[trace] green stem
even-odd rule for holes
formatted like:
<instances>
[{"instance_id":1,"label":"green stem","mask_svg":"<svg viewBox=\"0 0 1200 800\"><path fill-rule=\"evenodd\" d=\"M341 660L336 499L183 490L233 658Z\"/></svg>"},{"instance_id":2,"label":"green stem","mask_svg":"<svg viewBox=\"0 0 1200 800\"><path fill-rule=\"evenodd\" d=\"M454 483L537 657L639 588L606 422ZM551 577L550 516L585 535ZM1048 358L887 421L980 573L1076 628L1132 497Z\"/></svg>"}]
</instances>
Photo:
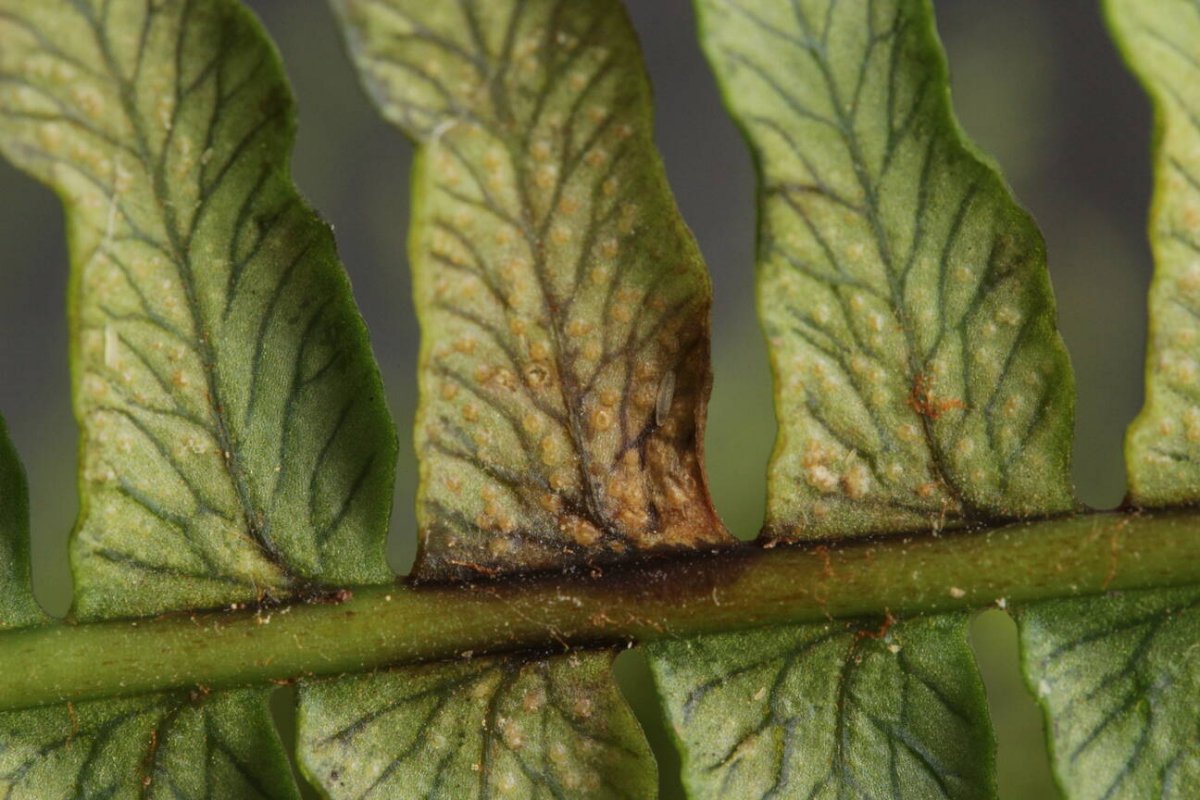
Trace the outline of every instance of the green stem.
<instances>
[{"instance_id":1,"label":"green stem","mask_svg":"<svg viewBox=\"0 0 1200 800\"><path fill-rule=\"evenodd\" d=\"M577 645L612 645L783 623L811 623L837 617L943 611L1128 590L1200 583L1200 514L1095 514L1014 525L982 532L766 549L749 546L699 557L660 559L604 569L603 574L538 576L462 586L397 585L356 589L345 602L297 604L273 609L198 612L147 619L79 624L59 623L0 634L0 709L194 687L221 688L373 670L384 666L525 649L554 651Z\"/></svg>"}]
</instances>

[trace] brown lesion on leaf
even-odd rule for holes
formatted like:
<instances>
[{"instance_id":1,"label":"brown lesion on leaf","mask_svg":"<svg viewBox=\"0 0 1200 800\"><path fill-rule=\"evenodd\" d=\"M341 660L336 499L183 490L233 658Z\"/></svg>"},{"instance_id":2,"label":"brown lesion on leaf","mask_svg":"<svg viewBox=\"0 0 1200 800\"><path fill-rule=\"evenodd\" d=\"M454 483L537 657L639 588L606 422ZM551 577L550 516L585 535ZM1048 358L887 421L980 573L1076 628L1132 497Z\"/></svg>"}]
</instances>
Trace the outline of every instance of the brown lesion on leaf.
<instances>
[{"instance_id":1,"label":"brown lesion on leaf","mask_svg":"<svg viewBox=\"0 0 1200 800\"><path fill-rule=\"evenodd\" d=\"M566 403L566 413L582 424L587 460L570 451L576 442L566 436L540 438L524 471L499 465L502 454L467 445L471 426L461 421L429 430L425 451L442 458L426 462L427 479L438 483L428 494L419 573L426 577L475 579L513 572L602 563L644 551L724 544L729 542L708 501L699 443L704 400L707 394L706 337L694 334L682 343L683 360L671 365L672 377L664 380L661 367L629 369L629 384L650 391L617 392L610 387L585 391L580 399ZM464 443L458 451L445 442L452 437ZM446 456L455 458L456 468L448 468ZM672 383L669 395L661 387Z\"/></svg>"},{"instance_id":2,"label":"brown lesion on leaf","mask_svg":"<svg viewBox=\"0 0 1200 800\"><path fill-rule=\"evenodd\" d=\"M507 54L484 52L477 41L462 43L490 79L487 93L462 99L467 114L442 109L443 124L414 128L427 154L417 282L423 332L429 342L421 363L422 391L418 446L422 461L421 548L415 575L427 579L475 579L506 573L600 564L645 551L731 543L710 502L703 468L702 437L709 383L709 289L694 241L676 216L648 128L649 104L627 21L617 4L579 4L540 17L536 6L513 21L512 45L530 57L529 69L502 69ZM397 107L416 100L397 95Z\"/></svg>"}]
</instances>

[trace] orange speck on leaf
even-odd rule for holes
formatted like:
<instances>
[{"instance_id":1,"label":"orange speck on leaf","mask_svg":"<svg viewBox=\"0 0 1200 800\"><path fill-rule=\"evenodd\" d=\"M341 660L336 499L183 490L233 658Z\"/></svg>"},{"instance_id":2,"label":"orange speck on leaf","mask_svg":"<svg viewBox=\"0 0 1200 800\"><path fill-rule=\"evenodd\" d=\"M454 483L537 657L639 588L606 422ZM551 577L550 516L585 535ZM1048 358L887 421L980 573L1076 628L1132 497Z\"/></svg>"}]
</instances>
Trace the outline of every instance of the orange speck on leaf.
<instances>
[{"instance_id":1,"label":"orange speck on leaf","mask_svg":"<svg viewBox=\"0 0 1200 800\"><path fill-rule=\"evenodd\" d=\"M966 409L966 404L961 400L956 398L940 399L935 396L933 388L934 381L932 377L923 373L919 373L914 380L913 387L908 399L909 406L918 414L929 419L936 420L949 411Z\"/></svg>"}]
</instances>

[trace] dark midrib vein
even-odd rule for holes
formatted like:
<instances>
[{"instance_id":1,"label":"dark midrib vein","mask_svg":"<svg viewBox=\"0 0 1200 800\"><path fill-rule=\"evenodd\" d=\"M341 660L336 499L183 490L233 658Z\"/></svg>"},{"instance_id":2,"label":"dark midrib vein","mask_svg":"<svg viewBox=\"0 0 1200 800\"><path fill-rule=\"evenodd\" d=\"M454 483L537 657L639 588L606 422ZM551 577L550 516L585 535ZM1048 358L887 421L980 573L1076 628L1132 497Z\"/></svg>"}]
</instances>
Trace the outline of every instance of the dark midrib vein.
<instances>
[{"instance_id":1,"label":"dark midrib vein","mask_svg":"<svg viewBox=\"0 0 1200 800\"><path fill-rule=\"evenodd\" d=\"M264 556L286 574L290 574L284 559L271 539L251 496L246 476L240 460L240 452L227 420L216 368L217 359L195 289L189 244L181 232L161 162L152 157L149 137L137 103L135 88L124 76L114 54L106 31L85 4L76 4L91 27L113 83L117 86L123 110L131 125L143 163L151 174L155 200L163 216L164 224L187 304L196 332L194 344L204 374L216 436L230 478L238 497L246 529ZM182 54L193 3L189 0L181 14L177 41L175 86L177 101L180 87ZM172 109L171 127L163 144L164 153L169 149L181 109L178 101ZM147 14L155 13L155 9L148 9Z\"/></svg>"},{"instance_id":2,"label":"dark midrib vein","mask_svg":"<svg viewBox=\"0 0 1200 800\"><path fill-rule=\"evenodd\" d=\"M836 80L826 59L824 39L819 45L806 50L820 72L830 97L838 131L842 137L854 166L854 174L864 197L864 216L871 228L889 286L893 311L905 338L905 351L908 373L905 377L908 386L913 387L924 370L917 356L918 348L907 316L902 287L898 281L897 262L889 237L883 227L876 188L870 176L868 165L855 132L854 121L846 112ZM935 479L945 490L950 499L957 504L965 521L974 521L986 516L964 494L948 473L945 455L933 430L931 418L913 409L913 414L919 418L923 437L930 456L928 463ZM810 24L799 7L794 7L796 21L808 39L814 39ZM915 254L920 236L914 236L913 249ZM869 47L873 48L879 40L872 37ZM898 42L892 41L892 48L899 47ZM897 19L897 37L901 20ZM914 102L922 100L919 95Z\"/></svg>"},{"instance_id":3,"label":"dark midrib vein","mask_svg":"<svg viewBox=\"0 0 1200 800\"><path fill-rule=\"evenodd\" d=\"M618 540L626 538L603 511L600 494L590 470L592 461L581 413L582 397L575 379L573 368L566 355L563 325L565 316L553 291L545 256L544 233L536 223L528 187L531 180L524 159L524 137L516 139L505 137L517 178L516 182L521 200L522 227L533 257L533 268L539 287L544 309L548 318L557 375L568 424L568 432L578 457L577 470L584 496L584 503L593 524L607 536ZM555 194L566 178L561 169L556 178ZM500 108L514 123L507 101ZM550 74L545 78L548 83L556 79L558 75ZM513 28L515 29L517 12L514 12ZM530 123L531 131L536 121L535 117ZM564 132L564 141L570 141ZM547 206L553 210L553 202ZM552 210L547 215L553 217Z\"/></svg>"},{"instance_id":4,"label":"dark midrib vein","mask_svg":"<svg viewBox=\"0 0 1200 800\"><path fill-rule=\"evenodd\" d=\"M825 59L823 47L819 55L813 54L833 100L832 104L854 165L854 173L864 195L866 216L876 242L876 246L882 260L891 296L892 307L905 338L908 373L906 377L908 387L914 386L917 378L924 370L917 357L917 349L903 296L903 289L898 280L896 259L880 216L879 201L875 186L868 175L868 167L856 134L853 120L845 113L836 82ZM931 420L927 415L914 411L920 422L923 436L930 455L930 465L935 478L959 505L965 516L971 516L957 487L946 473L943 454L932 429ZM914 237L914 250L917 241Z\"/></svg>"},{"instance_id":5,"label":"dark midrib vein","mask_svg":"<svg viewBox=\"0 0 1200 800\"><path fill-rule=\"evenodd\" d=\"M857 636L852 636L842 660L836 681L834 695L835 715L835 723L833 747L829 767L828 780L838 780L840 785L842 781L852 784L856 783L852 776L852 767L850 735L846 717L851 690L850 683L853 679L855 670L854 659L858 644Z\"/></svg>"},{"instance_id":6,"label":"dark midrib vein","mask_svg":"<svg viewBox=\"0 0 1200 800\"><path fill-rule=\"evenodd\" d=\"M478 674L473 674L446 684L435 686L413 695L406 695L380 709L376 709L327 739L323 743L339 740L344 744L360 732L365 730L385 715L403 709L407 703L436 695L434 703L426 710L420 724L411 727L416 733L400 752L394 754L388 764L379 774L355 799L362 800L387 784L391 777L406 761L426 747L429 733L442 725L439 718L458 690L470 683L482 679ZM439 764L439 770L443 769L447 759L454 757L454 748L447 748L447 753Z\"/></svg>"},{"instance_id":7,"label":"dark midrib vein","mask_svg":"<svg viewBox=\"0 0 1200 800\"><path fill-rule=\"evenodd\" d=\"M489 72L487 82L492 105L501 123L491 129L508 151L520 200L521 212L518 227L526 241L532 260L532 270L537 281L543 308L547 318L558 386L566 415L566 430L578 459L576 465L588 520L609 540L624 541L627 537L604 512L599 490L590 469L592 461L584 426L581 387L577 385L565 348L567 338L563 330L565 314L553 292L545 253L543 225L538 225L529 192L530 176L525 160L527 130L512 136L506 131L522 128L506 94L504 65L508 64L522 7L516 5L509 21L500 58L492 60L486 50L486 44L471 5L461 2L478 52L476 57L483 63L499 63L502 67ZM566 177L560 169L556 179L555 193L559 192ZM554 81L563 68L560 64L555 72L546 76L547 83ZM587 42L586 37L576 45L575 54L581 53ZM603 19L595 18L590 33L600 27ZM553 203L549 203L548 217L553 217ZM528 127L532 129L536 116Z\"/></svg>"},{"instance_id":8,"label":"dark midrib vein","mask_svg":"<svg viewBox=\"0 0 1200 800\"><path fill-rule=\"evenodd\" d=\"M181 715L190 707L196 707L199 703L184 696L176 696L167 711L155 723L150 740L146 747L141 761L138 766L139 779L138 796L143 800L150 797L156 776L160 769L159 756L165 740L170 737Z\"/></svg>"},{"instance_id":9,"label":"dark midrib vein","mask_svg":"<svg viewBox=\"0 0 1200 800\"><path fill-rule=\"evenodd\" d=\"M520 662L503 662L499 680L488 699L482 726L482 740L478 775L479 795L483 799L491 796L493 761L495 757L493 752L497 745L496 731L499 715L499 705L503 696L518 677L521 666Z\"/></svg>"}]
</instances>

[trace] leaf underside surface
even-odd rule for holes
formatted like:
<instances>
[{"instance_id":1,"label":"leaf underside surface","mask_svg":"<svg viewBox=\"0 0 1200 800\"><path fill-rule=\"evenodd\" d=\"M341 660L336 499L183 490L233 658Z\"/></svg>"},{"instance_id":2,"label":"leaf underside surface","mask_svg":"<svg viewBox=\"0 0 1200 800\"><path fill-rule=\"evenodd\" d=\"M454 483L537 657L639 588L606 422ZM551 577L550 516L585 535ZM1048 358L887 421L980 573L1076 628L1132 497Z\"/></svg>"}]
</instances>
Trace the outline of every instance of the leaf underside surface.
<instances>
[{"instance_id":1,"label":"leaf underside surface","mask_svg":"<svg viewBox=\"0 0 1200 800\"><path fill-rule=\"evenodd\" d=\"M650 798L658 786L651 755L636 721L611 677L612 654L583 653L555 658L473 658L456 664L402 669L395 672L313 685L305 690L300 725L306 769L333 797L376 798L441 798L497 797L516 798Z\"/></svg>"},{"instance_id":2,"label":"leaf underside surface","mask_svg":"<svg viewBox=\"0 0 1200 800\"><path fill-rule=\"evenodd\" d=\"M421 578L450 578L595 564L634 552L730 542L712 508L702 470L701 445L709 382L709 283L698 249L675 209L653 141L649 90L635 38L619 2L512 2L423 3L411 0L336 0L353 56L380 111L419 145L410 249L422 338L416 444L422 467L417 510L422 543L415 574Z\"/></svg>"},{"instance_id":3,"label":"leaf underside surface","mask_svg":"<svg viewBox=\"0 0 1200 800\"><path fill-rule=\"evenodd\" d=\"M754 150L760 181L758 295L775 374L779 433L769 472L765 543L947 528L1070 511L1075 507L1068 473L1074 380L1056 328L1041 236L994 170L966 141L951 113L946 65L926 0L842 4L826 1L697 0L703 44L730 108ZM651 662L684 755L684 781L699 797L994 797L993 743L979 677L965 640L965 616L951 615L898 621L861 620L847 627L809 626L651 646Z\"/></svg>"},{"instance_id":4,"label":"leaf underside surface","mask_svg":"<svg viewBox=\"0 0 1200 800\"><path fill-rule=\"evenodd\" d=\"M1128 431L1126 447L1131 500L1139 506L1158 506L1197 502L1200 483L1200 272L1200 6L1189 0L1148 0L1144 2L1107 2L1106 7L1111 28L1131 67L1144 84L1155 105L1156 119L1154 200L1149 226L1156 269L1150 291L1150 326L1147 361L1145 406Z\"/></svg>"},{"instance_id":5,"label":"leaf underside surface","mask_svg":"<svg viewBox=\"0 0 1200 800\"><path fill-rule=\"evenodd\" d=\"M423 338L416 443L420 459L418 579L457 580L548 569L592 567L647 551L679 550L732 543L712 508L703 471L702 438L709 383L708 278L695 243L677 213L653 142L649 90L633 33L619 2L468 2L435 4L398 0L335 1L364 82L383 114L418 143L410 253ZM424 796L434 788L453 797L649 797L656 790L654 759L612 679L610 652L532 659L500 659L464 666L395 671L349 684L309 684L302 691L301 744L304 767L333 797Z\"/></svg>"},{"instance_id":6,"label":"leaf underside surface","mask_svg":"<svg viewBox=\"0 0 1200 800\"><path fill-rule=\"evenodd\" d=\"M74 410L81 426L81 518L71 546L79 618L139 615L284 595L316 580L334 585L391 579L383 556L396 445L378 374L327 226L305 205L289 181L288 160L294 129L293 105L277 55L247 12L234 2L0 2L0 148L14 163L53 187L66 204L72 271L70 298Z\"/></svg>"},{"instance_id":7,"label":"leaf underside surface","mask_svg":"<svg viewBox=\"0 0 1200 800\"><path fill-rule=\"evenodd\" d=\"M70 307L74 410L81 426L81 515L72 542L76 618L85 621L293 596L318 588L391 579L383 556L396 445L377 370L327 226L305 205L290 182L287 165L294 129L293 105L277 55L254 19L233 0L170 3L0 0L0 152L60 194L66 208L71 261ZM266 705L267 690L171 694L52 707L0 716L0 796L7 798L158 797L295 798L298 792ZM24 601L7 597L0 618Z\"/></svg>"},{"instance_id":8,"label":"leaf underside surface","mask_svg":"<svg viewBox=\"0 0 1200 800\"><path fill-rule=\"evenodd\" d=\"M986 798L994 795L991 752L993 747L983 694L966 636L969 614L954 614L893 623L890 619L835 623L723 635L650 645L651 663L666 706L666 713L685 754L684 777L691 798Z\"/></svg>"},{"instance_id":9,"label":"leaf underside surface","mask_svg":"<svg viewBox=\"0 0 1200 800\"><path fill-rule=\"evenodd\" d=\"M1048 602L1023 610L1018 617L1026 678L1044 709L1055 771L1066 796L1072 800L1107 800L1145 798L1193 798L1200 783L1200 724L1197 720L1197 700L1200 696L1200 657L1196 656L1200 634L1200 589L1134 592L1106 598Z\"/></svg>"},{"instance_id":10,"label":"leaf underside surface","mask_svg":"<svg viewBox=\"0 0 1200 800\"><path fill-rule=\"evenodd\" d=\"M0 716L0 796L8 800L74 800L78 798L110 798L114 800L205 800L216 797L251 800L298 800L299 795L267 704L269 690L251 689L208 694L189 692L145 696L126 700L108 700L13 712Z\"/></svg>"},{"instance_id":11,"label":"leaf underside surface","mask_svg":"<svg viewBox=\"0 0 1200 800\"><path fill-rule=\"evenodd\" d=\"M1200 660L1195 655L1200 637L1200 590L1137 591L1104 598L1043 603L1022 610L1018 617L1026 679L1043 708L1054 769L1065 796L1073 800L1110 800L1193 797L1200 782L1200 732L1195 711L1200 704ZM1126 456L1130 502L1139 506L1194 504L1200 500L1200 386L1196 363L1200 280L1200 5L1186 0L1110 0L1105 4L1109 25L1130 66L1149 92L1156 108L1155 185L1149 230L1156 268L1150 292L1150 323L1145 406L1127 433Z\"/></svg>"},{"instance_id":12,"label":"leaf underside surface","mask_svg":"<svg viewBox=\"0 0 1200 800\"><path fill-rule=\"evenodd\" d=\"M1074 507L1068 470L1074 394L1067 354L1058 333L1040 233L995 172L965 140L951 114L946 67L927 0L846 3L812 0L783 3L748 0L699 0L703 43L726 97L754 150L760 173L759 305L774 365L779 433L769 472L767 532L771 537L812 538L946 526L1068 511Z\"/></svg>"}]
</instances>

